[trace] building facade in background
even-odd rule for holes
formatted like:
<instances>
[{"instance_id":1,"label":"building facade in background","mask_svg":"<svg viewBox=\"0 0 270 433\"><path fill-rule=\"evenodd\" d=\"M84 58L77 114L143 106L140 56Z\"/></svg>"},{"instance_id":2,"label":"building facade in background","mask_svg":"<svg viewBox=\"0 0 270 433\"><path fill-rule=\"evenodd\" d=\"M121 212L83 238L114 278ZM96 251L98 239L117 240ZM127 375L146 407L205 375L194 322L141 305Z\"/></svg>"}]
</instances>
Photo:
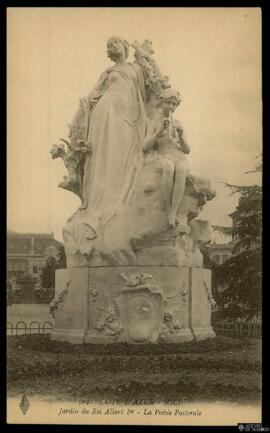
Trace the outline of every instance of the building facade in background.
<instances>
[{"instance_id":1,"label":"building facade in background","mask_svg":"<svg viewBox=\"0 0 270 433\"><path fill-rule=\"evenodd\" d=\"M40 274L48 256L51 255L57 257L60 251L62 244L54 239L54 233L18 233L8 230L7 237L7 277L8 279L21 276L26 273L34 277L39 277Z\"/></svg>"},{"instance_id":2,"label":"building facade in background","mask_svg":"<svg viewBox=\"0 0 270 433\"><path fill-rule=\"evenodd\" d=\"M233 244L232 242L226 243L218 243L214 242L207 246L207 248L210 256L213 261L217 264L222 264L228 260L232 255Z\"/></svg>"}]
</instances>

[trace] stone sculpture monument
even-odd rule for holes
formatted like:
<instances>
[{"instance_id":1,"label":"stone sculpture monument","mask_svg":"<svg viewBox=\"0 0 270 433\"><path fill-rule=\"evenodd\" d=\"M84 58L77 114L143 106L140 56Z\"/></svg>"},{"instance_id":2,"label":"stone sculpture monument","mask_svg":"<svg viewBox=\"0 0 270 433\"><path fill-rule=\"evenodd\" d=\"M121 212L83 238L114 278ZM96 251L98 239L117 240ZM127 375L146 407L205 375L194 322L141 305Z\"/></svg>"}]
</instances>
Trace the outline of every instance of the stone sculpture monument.
<instances>
[{"instance_id":1,"label":"stone sculpture monument","mask_svg":"<svg viewBox=\"0 0 270 433\"><path fill-rule=\"evenodd\" d=\"M142 44L136 41L132 45L134 52L134 62L128 62L129 46L127 41L114 35L108 41L107 52L114 65L103 72L97 84L88 96L80 100L80 105L69 128L69 140L62 140L63 144L53 146L51 153L53 158L61 157L69 173L58 186L69 190L78 195L82 205L68 220L63 230L63 235L67 260L67 269L56 270L56 294L52 304L55 315L55 329L51 335L51 339L79 343L107 343L120 342L137 343L180 342L215 337L210 323L211 307L214 303L211 293L211 271L204 269L200 247L210 241L210 227L208 222L197 218L204 205L215 196L209 181L190 174L186 155L191 151L181 123L172 116L180 101L180 94L171 88L168 77L163 75L153 57L152 43L147 40Z\"/></svg>"}]
</instances>

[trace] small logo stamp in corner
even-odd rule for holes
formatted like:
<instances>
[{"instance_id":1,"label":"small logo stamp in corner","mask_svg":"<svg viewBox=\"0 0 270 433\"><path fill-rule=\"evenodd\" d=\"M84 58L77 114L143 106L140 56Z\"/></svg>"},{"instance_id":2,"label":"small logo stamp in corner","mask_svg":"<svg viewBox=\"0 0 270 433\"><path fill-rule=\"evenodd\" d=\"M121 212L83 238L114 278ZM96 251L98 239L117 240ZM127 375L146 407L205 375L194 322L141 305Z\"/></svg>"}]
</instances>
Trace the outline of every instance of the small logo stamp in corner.
<instances>
[{"instance_id":1,"label":"small logo stamp in corner","mask_svg":"<svg viewBox=\"0 0 270 433\"><path fill-rule=\"evenodd\" d=\"M24 415L25 415L28 410L30 406L30 404L25 393L24 392L21 400L19 404L21 410Z\"/></svg>"},{"instance_id":2,"label":"small logo stamp in corner","mask_svg":"<svg viewBox=\"0 0 270 433\"><path fill-rule=\"evenodd\" d=\"M261 432L267 432L269 431L269 427L265 427L261 425L263 424L258 423L248 424L243 423L245 424L238 424L238 430L241 432Z\"/></svg>"}]
</instances>

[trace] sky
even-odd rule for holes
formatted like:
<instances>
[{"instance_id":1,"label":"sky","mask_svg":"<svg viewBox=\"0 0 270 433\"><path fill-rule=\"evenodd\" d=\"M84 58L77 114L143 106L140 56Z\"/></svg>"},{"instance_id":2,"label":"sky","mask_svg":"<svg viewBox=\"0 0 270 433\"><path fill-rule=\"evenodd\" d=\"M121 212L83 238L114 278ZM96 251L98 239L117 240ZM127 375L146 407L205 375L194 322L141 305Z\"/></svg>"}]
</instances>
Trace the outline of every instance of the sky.
<instances>
[{"instance_id":1,"label":"sky","mask_svg":"<svg viewBox=\"0 0 270 433\"><path fill-rule=\"evenodd\" d=\"M106 54L106 42L111 35L120 35L131 43L135 40L142 42L146 39L152 40L155 59L163 73L169 76L171 85L180 92L182 102L174 114L182 123L191 147L189 162L191 174L210 178L217 195L215 199L207 204L200 216L215 225L231 225L231 219L227 216L236 208L238 196L232 196L222 182L245 185L260 183L260 174L244 174L257 163L256 156L261 155L262 141L261 54L261 14L258 8L36 8L25 8L8 8L8 56L7 60L8 94L7 112L8 116L7 156L8 172L8 228L20 232L54 232L56 240L62 240L62 229L67 219L80 205L79 198L70 192L57 187L66 171L60 159L52 160L50 154L51 145L68 136L67 123L71 121L77 109L80 98L89 94L104 69L112 65ZM133 61L133 49L131 47L128 61Z\"/></svg>"}]
</instances>

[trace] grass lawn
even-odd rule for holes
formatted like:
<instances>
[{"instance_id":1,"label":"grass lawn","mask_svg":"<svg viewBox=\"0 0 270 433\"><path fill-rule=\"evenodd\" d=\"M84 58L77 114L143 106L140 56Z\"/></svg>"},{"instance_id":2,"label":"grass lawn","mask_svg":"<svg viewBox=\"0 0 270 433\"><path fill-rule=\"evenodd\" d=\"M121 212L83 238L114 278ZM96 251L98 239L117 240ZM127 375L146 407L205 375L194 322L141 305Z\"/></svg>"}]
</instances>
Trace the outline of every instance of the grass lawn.
<instances>
[{"instance_id":1,"label":"grass lawn","mask_svg":"<svg viewBox=\"0 0 270 433\"><path fill-rule=\"evenodd\" d=\"M150 345L140 346L123 344L105 345L72 345L68 343L50 341L49 335L26 335L28 336L8 337L8 358L7 362L8 392L9 397L21 395L24 390L27 395L48 400L72 400L87 399L92 402L110 399L121 401L138 399L142 398L152 400L156 403L174 399L186 402L199 401L259 402L261 391L261 344L259 340L246 340L221 337L205 341L185 343L180 345L172 344Z\"/></svg>"}]
</instances>

